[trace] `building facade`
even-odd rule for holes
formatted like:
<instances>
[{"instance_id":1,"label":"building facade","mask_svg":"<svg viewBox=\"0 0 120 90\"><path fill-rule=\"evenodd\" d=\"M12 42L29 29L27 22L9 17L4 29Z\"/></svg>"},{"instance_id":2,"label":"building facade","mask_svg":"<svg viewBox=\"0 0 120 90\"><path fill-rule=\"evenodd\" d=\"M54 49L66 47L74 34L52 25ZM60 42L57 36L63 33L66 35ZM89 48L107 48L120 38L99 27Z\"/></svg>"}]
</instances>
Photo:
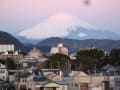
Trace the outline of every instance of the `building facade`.
<instances>
[{"instance_id":1,"label":"building facade","mask_svg":"<svg viewBox=\"0 0 120 90\"><path fill-rule=\"evenodd\" d=\"M8 71L5 65L4 65L0 63L0 79L6 81L8 80Z\"/></svg>"},{"instance_id":2,"label":"building facade","mask_svg":"<svg viewBox=\"0 0 120 90\"><path fill-rule=\"evenodd\" d=\"M0 44L0 52L13 51L15 50L15 48L13 44Z\"/></svg>"},{"instance_id":3,"label":"building facade","mask_svg":"<svg viewBox=\"0 0 120 90\"><path fill-rule=\"evenodd\" d=\"M61 42L60 45L59 43L57 47L52 47L50 53L51 54L61 53L62 54L68 55L68 49L66 47L65 48Z\"/></svg>"}]
</instances>

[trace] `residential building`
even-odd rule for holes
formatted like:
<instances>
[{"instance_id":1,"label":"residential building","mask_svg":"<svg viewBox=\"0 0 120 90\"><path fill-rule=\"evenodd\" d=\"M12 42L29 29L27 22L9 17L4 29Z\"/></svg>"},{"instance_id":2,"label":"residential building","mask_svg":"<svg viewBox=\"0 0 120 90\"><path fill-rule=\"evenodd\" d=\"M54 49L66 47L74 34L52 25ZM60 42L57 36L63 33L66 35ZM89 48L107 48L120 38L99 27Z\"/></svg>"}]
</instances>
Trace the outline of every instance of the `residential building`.
<instances>
[{"instance_id":1,"label":"residential building","mask_svg":"<svg viewBox=\"0 0 120 90\"><path fill-rule=\"evenodd\" d=\"M51 54L61 53L62 54L68 55L68 49L62 45L64 44L62 43L60 43L60 45L59 43L57 47L52 47L50 53Z\"/></svg>"},{"instance_id":2,"label":"residential building","mask_svg":"<svg viewBox=\"0 0 120 90\"><path fill-rule=\"evenodd\" d=\"M0 63L0 79L6 81L8 80L8 71L6 66Z\"/></svg>"},{"instance_id":3,"label":"residential building","mask_svg":"<svg viewBox=\"0 0 120 90\"><path fill-rule=\"evenodd\" d=\"M33 48L28 54L29 55L24 56L19 62L24 69L27 68L31 68L36 67L43 62L47 60L46 58L42 56L42 54L39 49L38 49L34 47Z\"/></svg>"},{"instance_id":4,"label":"residential building","mask_svg":"<svg viewBox=\"0 0 120 90\"><path fill-rule=\"evenodd\" d=\"M59 81L63 80L63 74L61 70L59 69L41 69L42 73L43 71L44 76L54 81Z\"/></svg>"},{"instance_id":5,"label":"residential building","mask_svg":"<svg viewBox=\"0 0 120 90\"><path fill-rule=\"evenodd\" d=\"M0 52L13 51L15 50L14 44L0 44Z\"/></svg>"},{"instance_id":6,"label":"residential building","mask_svg":"<svg viewBox=\"0 0 120 90\"><path fill-rule=\"evenodd\" d=\"M119 85L120 85L119 80L120 82L120 76L118 75L110 76L96 75L88 75L83 72L77 71L73 72L72 72L70 77L74 78L73 79L69 81L69 90L120 90L117 88L120 88Z\"/></svg>"},{"instance_id":7,"label":"residential building","mask_svg":"<svg viewBox=\"0 0 120 90\"><path fill-rule=\"evenodd\" d=\"M20 55L18 51L13 52L15 51L9 51L11 52L7 51L1 54L0 55L0 59L7 59L8 58L16 60L19 60L24 57L23 56L21 53Z\"/></svg>"},{"instance_id":8,"label":"residential building","mask_svg":"<svg viewBox=\"0 0 120 90\"><path fill-rule=\"evenodd\" d=\"M15 82L17 90L27 90L27 81L28 77L32 74L31 73L27 71L24 71L20 72L16 72L16 76L15 74L16 78Z\"/></svg>"},{"instance_id":9,"label":"residential building","mask_svg":"<svg viewBox=\"0 0 120 90\"><path fill-rule=\"evenodd\" d=\"M68 90L68 83L64 81L55 81L51 80L46 77L42 76L38 76L40 77L33 77L33 80L28 82L30 82L29 85L30 83L29 87L30 86L29 88L32 90Z\"/></svg>"},{"instance_id":10,"label":"residential building","mask_svg":"<svg viewBox=\"0 0 120 90\"><path fill-rule=\"evenodd\" d=\"M23 58L18 62L22 65L20 66L25 69L26 68L38 67L37 66L39 62L38 59L37 59L33 57L25 57Z\"/></svg>"},{"instance_id":11,"label":"residential building","mask_svg":"<svg viewBox=\"0 0 120 90\"><path fill-rule=\"evenodd\" d=\"M33 47L33 48L28 54L26 57L33 57L37 59L38 59L42 58L42 54L40 50L35 47Z\"/></svg>"},{"instance_id":12,"label":"residential building","mask_svg":"<svg viewBox=\"0 0 120 90\"><path fill-rule=\"evenodd\" d=\"M0 80L0 90L16 90L15 87L14 83L2 80Z\"/></svg>"}]
</instances>

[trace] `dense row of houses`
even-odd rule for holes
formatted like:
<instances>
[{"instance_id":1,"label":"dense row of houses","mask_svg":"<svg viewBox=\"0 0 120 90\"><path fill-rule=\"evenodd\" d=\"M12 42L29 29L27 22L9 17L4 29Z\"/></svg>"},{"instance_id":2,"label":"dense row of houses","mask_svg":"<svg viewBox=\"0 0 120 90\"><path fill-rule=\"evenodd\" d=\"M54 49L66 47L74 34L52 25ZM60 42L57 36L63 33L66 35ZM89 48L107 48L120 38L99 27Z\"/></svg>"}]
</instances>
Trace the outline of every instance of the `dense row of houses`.
<instances>
[{"instance_id":1,"label":"dense row of houses","mask_svg":"<svg viewBox=\"0 0 120 90\"><path fill-rule=\"evenodd\" d=\"M68 77L64 77L62 71L61 71L58 69L41 69L33 68L25 70L7 70L7 69L4 64L3 66L1 63L0 68L0 88L7 88L2 90L14 90L12 89L21 90L120 90L120 75L116 74L112 75L103 75L99 73L99 74L94 75L89 75L81 71L74 71L70 72L70 73Z\"/></svg>"},{"instance_id":2,"label":"dense row of houses","mask_svg":"<svg viewBox=\"0 0 120 90\"><path fill-rule=\"evenodd\" d=\"M23 67L18 70L10 70L6 67L7 66L0 63L0 90L120 90L120 72L119 74L120 69L118 66L117 68L110 65L105 65L107 66L103 67L103 71L98 73L97 72L93 73L87 73L80 71L70 71L68 75L69 76L64 76L61 70L59 69L39 69L37 66L41 63L47 60L38 49L34 48L25 56L23 56L17 52L11 53L6 52L6 51L0 55L1 58L4 59L9 57L14 59ZM68 49L61 44L60 44L56 47L52 47L51 52L51 54L60 53L67 55L68 55ZM71 54L71 58L74 58L74 53L73 56ZM92 49L94 49L93 47Z\"/></svg>"}]
</instances>

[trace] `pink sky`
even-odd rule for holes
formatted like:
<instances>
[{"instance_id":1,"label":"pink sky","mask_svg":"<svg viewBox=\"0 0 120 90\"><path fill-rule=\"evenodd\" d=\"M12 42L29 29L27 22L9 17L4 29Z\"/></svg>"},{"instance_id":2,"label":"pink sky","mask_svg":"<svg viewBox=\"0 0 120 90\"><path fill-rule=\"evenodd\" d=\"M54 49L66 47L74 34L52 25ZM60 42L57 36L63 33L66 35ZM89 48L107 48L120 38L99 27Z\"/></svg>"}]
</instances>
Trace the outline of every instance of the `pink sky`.
<instances>
[{"instance_id":1,"label":"pink sky","mask_svg":"<svg viewBox=\"0 0 120 90\"><path fill-rule=\"evenodd\" d=\"M10 30L14 30L11 32L15 32L32 26L39 23L44 20L53 15L57 13L62 12L68 13L78 17L83 20L96 26L101 28L105 28L110 29L113 31L119 32L120 27L119 22L120 24L120 18L119 20L120 14L120 0L91 0L91 5L87 6L86 7L83 3L84 0L0 0L0 29L8 31Z\"/></svg>"}]
</instances>

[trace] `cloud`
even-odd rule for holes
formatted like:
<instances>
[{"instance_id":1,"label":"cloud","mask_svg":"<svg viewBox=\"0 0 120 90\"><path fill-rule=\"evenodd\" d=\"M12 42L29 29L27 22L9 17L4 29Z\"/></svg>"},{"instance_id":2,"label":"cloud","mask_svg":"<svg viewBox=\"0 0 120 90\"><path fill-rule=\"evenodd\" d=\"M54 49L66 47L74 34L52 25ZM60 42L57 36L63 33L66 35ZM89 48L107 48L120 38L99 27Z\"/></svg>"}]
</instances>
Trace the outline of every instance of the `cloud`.
<instances>
[{"instance_id":1,"label":"cloud","mask_svg":"<svg viewBox=\"0 0 120 90\"><path fill-rule=\"evenodd\" d=\"M89 36L87 34L83 33L79 33L78 37L79 36L80 37L84 37Z\"/></svg>"},{"instance_id":2,"label":"cloud","mask_svg":"<svg viewBox=\"0 0 120 90\"><path fill-rule=\"evenodd\" d=\"M95 27L87 23L82 21L77 17L73 16L69 14L63 13L58 13L50 17L46 20L37 25L34 26L30 28L24 30L19 33L19 35L27 38L34 39L41 39L51 37L61 37L69 35L70 31L71 33L71 28L72 30L76 30L76 27L79 26L89 29L95 29ZM82 35L80 34L80 36L86 36L82 34Z\"/></svg>"}]
</instances>

